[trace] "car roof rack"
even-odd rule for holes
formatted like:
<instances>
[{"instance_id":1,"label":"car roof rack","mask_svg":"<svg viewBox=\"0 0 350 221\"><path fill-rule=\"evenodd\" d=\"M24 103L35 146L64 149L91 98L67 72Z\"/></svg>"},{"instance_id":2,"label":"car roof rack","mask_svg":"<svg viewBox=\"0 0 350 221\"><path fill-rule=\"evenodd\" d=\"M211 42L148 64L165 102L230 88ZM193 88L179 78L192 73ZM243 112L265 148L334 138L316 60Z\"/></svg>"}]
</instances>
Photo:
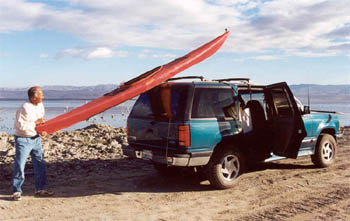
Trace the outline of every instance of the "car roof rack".
<instances>
[{"instance_id":1,"label":"car roof rack","mask_svg":"<svg viewBox=\"0 0 350 221\"><path fill-rule=\"evenodd\" d=\"M166 82L179 80L184 79L200 79L202 81L207 81L207 79L206 79L202 76L183 76L185 77L181 77L171 78L166 81Z\"/></svg>"},{"instance_id":2,"label":"car roof rack","mask_svg":"<svg viewBox=\"0 0 350 221\"><path fill-rule=\"evenodd\" d=\"M212 81L222 82L226 82L237 81L244 82L246 84L250 84L251 82L250 83L250 78L228 78L224 79L216 79Z\"/></svg>"}]
</instances>

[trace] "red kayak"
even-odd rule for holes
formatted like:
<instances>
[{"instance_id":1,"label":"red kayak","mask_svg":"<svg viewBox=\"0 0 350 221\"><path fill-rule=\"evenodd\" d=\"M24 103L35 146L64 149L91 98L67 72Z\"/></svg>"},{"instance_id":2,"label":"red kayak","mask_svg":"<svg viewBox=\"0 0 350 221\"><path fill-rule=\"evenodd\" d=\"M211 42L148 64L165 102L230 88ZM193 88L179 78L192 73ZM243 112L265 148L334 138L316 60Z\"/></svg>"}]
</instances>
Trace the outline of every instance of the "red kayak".
<instances>
[{"instance_id":1,"label":"red kayak","mask_svg":"<svg viewBox=\"0 0 350 221\"><path fill-rule=\"evenodd\" d=\"M115 90L86 104L72 110L66 113L49 120L43 124L35 127L39 134L46 132L47 134L51 134L57 131L71 126L77 123L87 119L108 109L151 89L172 77L178 73L200 62L214 54L223 44L229 34L227 30L224 34L196 49L186 55L175 60L167 64L160 66L137 77L125 83Z\"/></svg>"}]
</instances>

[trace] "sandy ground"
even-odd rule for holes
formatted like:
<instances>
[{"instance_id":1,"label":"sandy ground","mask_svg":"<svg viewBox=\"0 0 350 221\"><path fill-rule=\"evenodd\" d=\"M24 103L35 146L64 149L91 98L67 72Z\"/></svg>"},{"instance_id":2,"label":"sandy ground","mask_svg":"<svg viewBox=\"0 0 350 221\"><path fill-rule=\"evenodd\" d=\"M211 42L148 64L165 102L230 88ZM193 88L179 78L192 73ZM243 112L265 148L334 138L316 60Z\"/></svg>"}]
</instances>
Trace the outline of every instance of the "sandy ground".
<instances>
[{"instance_id":1,"label":"sandy ground","mask_svg":"<svg viewBox=\"0 0 350 221\"><path fill-rule=\"evenodd\" d=\"M202 181L194 174L190 172L184 172L180 174L173 174L166 177L159 175L149 163L125 158L119 159L100 159L93 163L98 167L79 173L75 167L68 168L61 175L48 175L49 189L55 191L55 196L50 198L34 198L33 193L33 176L27 176L24 186L24 195L22 201L12 202L9 194L10 180L6 179L0 181L0 220L169 220L294 220L350 220L350 129L345 131L345 139L340 140L336 164L329 168L319 169L314 167L309 157L300 158L296 160L286 160L265 164L257 165L239 178L235 187L227 190L214 190L207 181ZM51 162L48 168L59 168L59 163ZM81 165L92 162L80 161Z\"/></svg>"}]
</instances>

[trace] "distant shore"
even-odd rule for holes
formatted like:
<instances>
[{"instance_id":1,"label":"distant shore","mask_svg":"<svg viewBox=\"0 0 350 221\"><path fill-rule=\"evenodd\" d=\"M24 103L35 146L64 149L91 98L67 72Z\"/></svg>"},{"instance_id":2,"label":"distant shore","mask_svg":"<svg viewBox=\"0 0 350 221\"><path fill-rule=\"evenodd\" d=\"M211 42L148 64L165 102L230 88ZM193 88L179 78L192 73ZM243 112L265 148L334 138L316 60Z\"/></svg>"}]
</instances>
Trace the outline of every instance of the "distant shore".
<instances>
[{"instance_id":1,"label":"distant shore","mask_svg":"<svg viewBox=\"0 0 350 221\"><path fill-rule=\"evenodd\" d=\"M328 85L306 84L301 84L297 85L289 85L294 95L306 104L308 100L308 97L310 97L311 103L325 104L336 103L346 104L350 104L350 84L338 85ZM85 100L91 100L99 97L115 89L120 85L117 84L104 84L106 85L84 86L42 86L45 95L45 99L61 99L72 100L76 99ZM27 88L0 88L0 99L27 99Z\"/></svg>"}]
</instances>

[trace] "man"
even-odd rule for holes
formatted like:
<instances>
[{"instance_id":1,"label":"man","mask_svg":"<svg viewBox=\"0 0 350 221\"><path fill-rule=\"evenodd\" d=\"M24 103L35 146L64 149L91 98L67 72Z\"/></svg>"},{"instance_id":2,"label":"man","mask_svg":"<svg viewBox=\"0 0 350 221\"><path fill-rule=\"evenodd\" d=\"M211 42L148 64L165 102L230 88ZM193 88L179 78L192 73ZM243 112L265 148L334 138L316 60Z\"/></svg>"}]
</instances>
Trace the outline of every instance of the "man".
<instances>
[{"instance_id":1,"label":"man","mask_svg":"<svg viewBox=\"0 0 350 221\"><path fill-rule=\"evenodd\" d=\"M14 126L16 130L15 140L16 156L14 164L13 189L13 200L21 200L22 191L21 187L25 180L24 171L26 161L30 153L31 156L34 170L35 188L36 186L35 196L52 196L54 193L44 190L46 182L46 166L43 158L42 143L40 137L35 129L36 126L45 122L44 116L45 112L44 107L42 102L43 98L43 93L41 87L31 87L28 91L29 102L25 102L17 112Z\"/></svg>"}]
</instances>

